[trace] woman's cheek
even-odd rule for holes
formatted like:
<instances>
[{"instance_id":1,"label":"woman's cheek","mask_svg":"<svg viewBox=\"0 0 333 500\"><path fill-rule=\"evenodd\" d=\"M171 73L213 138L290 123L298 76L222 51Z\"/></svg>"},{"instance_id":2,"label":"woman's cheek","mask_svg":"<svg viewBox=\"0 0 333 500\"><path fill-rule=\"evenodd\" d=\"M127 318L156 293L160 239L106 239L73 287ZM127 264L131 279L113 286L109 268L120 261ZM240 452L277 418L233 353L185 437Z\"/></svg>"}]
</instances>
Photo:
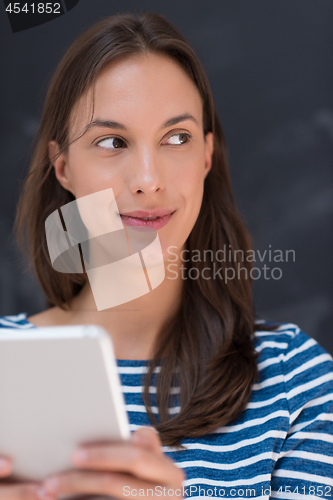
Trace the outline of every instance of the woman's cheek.
<instances>
[{"instance_id":1,"label":"woman's cheek","mask_svg":"<svg viewBox=\"0 0 333 500\"><path fill-rule=\"evenodd\" d=\"M197 204L201 205L202 197L203 193L204 179L204 169L202 165L197 162L191 162L190 164L184 165L182 169L179 170L179 174L177 175L176 184L178 190L181 194L185 201L190 202L196 205Z\"/></svg>"},{"instance_id":2,"label":"woman's cheek","mask_svg":"<svg viewBox=\"0 0 333 500\"><path fill-rule=\"evenodd\" d=\"M71 170L72 174L72 182L74 187L76 198L78 198L110 188L111 188L115 191L119 182L119 178L114 173L110 166L97 164L99 162L90 162L85 159L83 159L76 163Z\"/></svg>"},{"instance_id":3,"label":"woman's cheek","mask_svg":"<svg viewBox=\"0 0 333 500\"><path fill-rule=\"evenodd\" d=\"M196 148L186 155L182 152L174 158L167 171L172 172L173 180L176 180L176 183L187 188L189 192L193 191L201 184L204 177L204 171L205 159L202 148Z\"/></svg>"}]
</instances>

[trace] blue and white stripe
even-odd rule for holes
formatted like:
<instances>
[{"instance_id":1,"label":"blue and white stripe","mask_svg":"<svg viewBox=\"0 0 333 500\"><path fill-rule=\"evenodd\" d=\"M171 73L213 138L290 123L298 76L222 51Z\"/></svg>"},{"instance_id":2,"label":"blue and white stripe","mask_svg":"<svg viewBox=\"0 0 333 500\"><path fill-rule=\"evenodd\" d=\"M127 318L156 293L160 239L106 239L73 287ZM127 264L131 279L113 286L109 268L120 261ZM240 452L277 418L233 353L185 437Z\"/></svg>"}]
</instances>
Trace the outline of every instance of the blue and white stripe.
<instances>
[{"instance_id":1,"label":"blue and white stripe","mask_svg":"<svg viewBox=\"0 0 333 500\"><path fill-rule=\"evenodd\" d=\"M259 354L258 365L261 380L254 385L247 407L235 420L198 439L186 438L182 440L183 450L179 451L171 447L163 447L164 452L174 459L177 465L185 470L186 476L184 484L187 497L198 498L203 496L226 497L236 499L253 498L265 500L269 498L294 499L333 498L333 359L316 341L308 336L295 325L290 323L280 325L276 331L256 332L253 345ZM142 400L142 377L147 368L147 361L137 360L118 360L118 368L132 431L143 425L151 425ZM0 317L0 327L33 328L24 315ZM153 402L156 395L155 378L150 389ZM169 413L176 413L181 409L176 406ZM153 405L152 410L157 415L157 407ZM174 389L173 394L179 393Z\"/></svg>"}]
</instances>

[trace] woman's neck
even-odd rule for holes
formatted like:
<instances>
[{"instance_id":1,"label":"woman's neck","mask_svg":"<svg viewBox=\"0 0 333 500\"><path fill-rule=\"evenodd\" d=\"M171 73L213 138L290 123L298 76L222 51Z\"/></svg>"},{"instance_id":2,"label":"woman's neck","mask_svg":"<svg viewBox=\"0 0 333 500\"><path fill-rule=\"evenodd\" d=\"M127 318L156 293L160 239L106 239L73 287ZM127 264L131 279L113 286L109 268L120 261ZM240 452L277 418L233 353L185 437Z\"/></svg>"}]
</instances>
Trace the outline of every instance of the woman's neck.
<instances>
[{"instance_id":1,"label":"woman's neck","mask_svg":"<svg viewBox=\"0 0 333 500\"><path fill-rule=\"evenodd\" d=\"M88 282L79 294L71 302L70 309L65 311L59 307L55 307L27 319L37 327L48 326L78 324L96 324L105 328L111 335L117 359L148 359L152 357L154 345L164 325L172 319L180 306L183 281L179 273L176 279L171 278L166 268L166 276L161 285L139 298L112 308L98 311L94 299L90 286Z\"/></svg>"}]
</instances>

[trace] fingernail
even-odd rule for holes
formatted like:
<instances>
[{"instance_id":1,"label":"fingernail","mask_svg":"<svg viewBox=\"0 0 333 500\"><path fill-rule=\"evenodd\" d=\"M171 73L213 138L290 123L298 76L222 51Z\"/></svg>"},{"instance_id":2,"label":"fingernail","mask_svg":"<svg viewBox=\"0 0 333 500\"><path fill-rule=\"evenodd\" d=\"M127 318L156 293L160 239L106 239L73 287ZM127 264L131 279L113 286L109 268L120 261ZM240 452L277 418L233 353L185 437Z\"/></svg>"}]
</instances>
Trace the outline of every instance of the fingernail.
<instances>
[{"instance_id":1,"label":"fingernail","mask_svg":"<svg viewBox=\"0 0 333 500\"><path fill-rule=\"evenodd\" d=\"M84 449L78 449L73 453L72 458L75 462L84 462L88 460L88 455L89 457L88 451Z\"/></svg>"},{"instance_id":2,"label":"fingernail","mask_svg":"<svg viewBox=\"0 0 333 500\"><path fill-rule=\"evenodd\" d=\"M57 490L59 485L59 481L58 479L54 477L55 478L50 478L45 481L44 484L44 489L49 493L55 493Z\"/></svg>"},{"instance_id":3,"label":"fingernail","mask_svg":"<svg viewBox=\"0 0 333 500\"><path fill-rule=\"evenodd\" d=\"M6 459L0 458L0 470L4 470L7 469L8 465L8 461Z\"/></svg>"},{"instance_id":4,"label":"fingernail","mask_svg":"<svg viewBox=\"0 0 333 500\"><path fill-rule=\"evenodd\" d=\"M37 496L42 500L54 500L54 496L50 493L46 491L43 487L38 487L36 491Z\"/></svg>"},{"instance_id":5,"label":"fingernail","mask_svg":"<svg viewBox=\"0 0 333 500\"><path fill-rule=\"evenodd\" d=\"M131 437L132 442L135 444L145 444L147 441L147 439L143 436L139 434L133 434Z\"/></svg>"}]
</instances>

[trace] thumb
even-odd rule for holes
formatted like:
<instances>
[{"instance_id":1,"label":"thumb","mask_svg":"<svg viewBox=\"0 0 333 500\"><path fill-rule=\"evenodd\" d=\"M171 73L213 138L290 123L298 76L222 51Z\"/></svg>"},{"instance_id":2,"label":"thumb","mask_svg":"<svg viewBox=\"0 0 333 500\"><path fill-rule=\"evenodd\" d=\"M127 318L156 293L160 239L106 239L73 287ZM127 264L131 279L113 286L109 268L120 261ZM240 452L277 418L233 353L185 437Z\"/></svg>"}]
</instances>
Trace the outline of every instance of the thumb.
<instances>
[{"instance_id":1,"label":"thumb","mask_svg":"<svg viewBox=\"0 0 333 500\"><path fill-rule=\"evenodd\" d=\"M4 478L5 477L10 476L10 475L12 471L12 462L10 458L4 456L0 456L0 478Z\"/></svg>"},{"instance_id":2,"label":"thumb","mask_svg":"<svg viewBox=\"0 0 333 500\"><path fill-rule=\"evenodd\" d=\"M157 431L152 427L145 426L147 427L142 427L132 434L131 439L132 444L136 446L140 446L145 448L145 449L157 452L162 453L162 444Z\"/></svg>"}]
</instances>

